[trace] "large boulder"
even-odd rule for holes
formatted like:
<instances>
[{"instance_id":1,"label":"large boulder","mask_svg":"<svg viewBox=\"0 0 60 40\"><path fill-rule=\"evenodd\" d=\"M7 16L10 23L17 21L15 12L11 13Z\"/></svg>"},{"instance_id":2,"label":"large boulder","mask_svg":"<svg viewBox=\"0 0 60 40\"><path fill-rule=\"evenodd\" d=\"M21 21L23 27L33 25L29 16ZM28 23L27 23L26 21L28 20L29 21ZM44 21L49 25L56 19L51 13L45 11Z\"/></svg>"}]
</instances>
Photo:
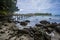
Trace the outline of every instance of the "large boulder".
<instances>
[{"instance_id":1,"label":"large boulder","mask_svg":"<svg viewBox=\"0 0 60 40\"><path fill-rule=\"evenodd\" d=\"M47 27L55 28L57 25L56 23L54 23L45 25Z\"/></svg>"},{"instance_id":2,"label":"large boulder","mask_svg":"<svg viewBox=\"0 0 60 40\"><path fill-rule=\"evenodd\" d=\"M59 34L60 32L60 26L56 26L58 27L55 27L55 29Z\"/></svg>"},{"instance_id":3,"label":"large boulder","mask_svg":"<svg viewBox=\"0 0 60 40\"><path fill-rule=\"evenodd\" d=\"M59 26L60 26L60 23L56 24Z\"/></svg>"},{"instance_id":4,"label":"large boulder","mask_svg":"<svg viewBox=\"0 0 60 40\"><path fill-rule=\"evenodd\" d=\"M45 25L39 24L35 24L35 26L40 27Z\"/></svg>"},{"instance_id":5,"label":"large boulder","mask_svg":"<svg viewBox=\"0 0 60 40\"><path fill-rule=\"evenodd\" d=\"M52 31L53 33L53 29L52 28L48 28L47 27L46 32L50 34Z\"/></svg>"},{"instance_id":6,"label":"large boulder","mask_svg":"<svg viewBox=\"0 0 60 40\"><path fill-rule=\"evenodd\" d=\"M30 21L29 20L25 20L25 22L30 23Z\"/></svg>"},{"instance_id":7,"label":"large boulder","mask_svg":"<svg viewBox=\"0 0 60 40\"><path fill-rule=\"evenodd\" d=\"M45 20L40 21L41 24L50 24L50 22Z\"/></svg>"},{"instance_id":8,"label":"large boulder","mask_svg":"<svg viewBox=\"0 0 60 40\"><path fill-rule=\"evenodd\" d=\"M27 22L20 22L20 25L25 26L27 25Z\"/></svg>"}]
</instances>

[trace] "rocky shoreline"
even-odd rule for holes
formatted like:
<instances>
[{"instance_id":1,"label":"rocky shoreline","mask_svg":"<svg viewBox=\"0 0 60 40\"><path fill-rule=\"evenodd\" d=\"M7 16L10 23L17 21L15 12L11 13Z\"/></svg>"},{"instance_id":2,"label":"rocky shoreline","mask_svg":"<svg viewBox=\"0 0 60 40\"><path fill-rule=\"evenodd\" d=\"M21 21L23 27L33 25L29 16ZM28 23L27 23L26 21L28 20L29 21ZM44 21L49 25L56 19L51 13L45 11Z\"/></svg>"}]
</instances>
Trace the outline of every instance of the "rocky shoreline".
<instances>
[{"instance_id":1,"label":"rocky shoreline","mask_svg":"<svg viewBox=\"0 0 60 40\"><path fill-rule=\"evenodd\" d=\"M22 30L17 27L16 28L16 23L14 22L3 22L5 23L0 22L0 40L60 40L60 22L59 24L55 23L51 23L45 20L42 20L42 22L41 20L39 24L35 24L35 27L31 28L33 27L27 28L22 29ZM20 22L19 21L20 25L25 26L31 21L27 20L23 22Z\"/></svg>"}]
</instances>

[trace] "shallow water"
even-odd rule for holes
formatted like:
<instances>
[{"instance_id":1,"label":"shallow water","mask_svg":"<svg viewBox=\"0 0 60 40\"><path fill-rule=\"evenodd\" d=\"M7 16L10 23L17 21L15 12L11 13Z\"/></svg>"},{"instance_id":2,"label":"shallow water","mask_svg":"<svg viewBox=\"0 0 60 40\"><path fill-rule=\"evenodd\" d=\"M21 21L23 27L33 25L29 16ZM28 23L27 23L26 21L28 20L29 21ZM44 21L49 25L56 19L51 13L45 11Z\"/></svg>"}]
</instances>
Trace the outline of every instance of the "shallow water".
<instances>
[{"instance_id":1,"label":"shallow water","mask_svg":"<svg viewBox=\"0 0 60 40\"><path fill-rule=\"evenodd\" d=\"M55 22L60 23L60 16L33 16L26 19L21 20L23 21L26 20L30 20L30 23L28 23L27 28L29 26L34 27L35 25L36 24L40 22L42 20L46 20L51 22ZM23 27L18 23L17 24L18 27ZM20 19L19 21L21 21ZM22 29L23 29L24 28L22 28Z\"/></svg>"}]
</instances>

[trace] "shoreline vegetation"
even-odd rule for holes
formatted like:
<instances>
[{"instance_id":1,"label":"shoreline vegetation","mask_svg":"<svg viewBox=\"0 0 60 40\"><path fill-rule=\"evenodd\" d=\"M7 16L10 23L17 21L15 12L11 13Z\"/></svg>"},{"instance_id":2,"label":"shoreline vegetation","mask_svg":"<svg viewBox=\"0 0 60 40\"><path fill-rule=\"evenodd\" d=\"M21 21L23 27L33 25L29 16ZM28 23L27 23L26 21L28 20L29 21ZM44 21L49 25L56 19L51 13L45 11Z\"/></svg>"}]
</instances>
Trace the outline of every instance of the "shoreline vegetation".
<instances>
[{"instance_id":1,"label":"shoreline vegetation","mask_svg":"<svg viewBox=\"0 0 60 40\"><path fill-rule=\"evenodd\" d=\"M50 13L30 13L26 14L13 14L15 15L19 15L30 16L34 15L35 16L52 16L52 14Z\"/></svg>"}]
</instances>

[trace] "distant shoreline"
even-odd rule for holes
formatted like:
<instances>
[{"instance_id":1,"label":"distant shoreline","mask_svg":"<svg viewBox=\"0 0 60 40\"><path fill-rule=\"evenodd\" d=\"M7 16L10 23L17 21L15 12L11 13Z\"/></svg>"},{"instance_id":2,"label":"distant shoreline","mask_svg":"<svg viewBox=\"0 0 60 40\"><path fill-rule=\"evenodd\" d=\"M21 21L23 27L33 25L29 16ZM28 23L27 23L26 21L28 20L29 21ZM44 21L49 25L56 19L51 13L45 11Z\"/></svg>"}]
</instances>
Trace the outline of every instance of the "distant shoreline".
<instances>
[{"instance_id":1,"label":"distant shoreline","mask_svg":"<svg viewBox=\"0 0 60 40\"><path fill-rule=\"evenodd\" d=\"M52 16L52 14L50 13L33 13L35 14L31 13L27 13L29 14L13 14L15 15L19 15L30 16Z\"/></svg>"}]
</instances>

